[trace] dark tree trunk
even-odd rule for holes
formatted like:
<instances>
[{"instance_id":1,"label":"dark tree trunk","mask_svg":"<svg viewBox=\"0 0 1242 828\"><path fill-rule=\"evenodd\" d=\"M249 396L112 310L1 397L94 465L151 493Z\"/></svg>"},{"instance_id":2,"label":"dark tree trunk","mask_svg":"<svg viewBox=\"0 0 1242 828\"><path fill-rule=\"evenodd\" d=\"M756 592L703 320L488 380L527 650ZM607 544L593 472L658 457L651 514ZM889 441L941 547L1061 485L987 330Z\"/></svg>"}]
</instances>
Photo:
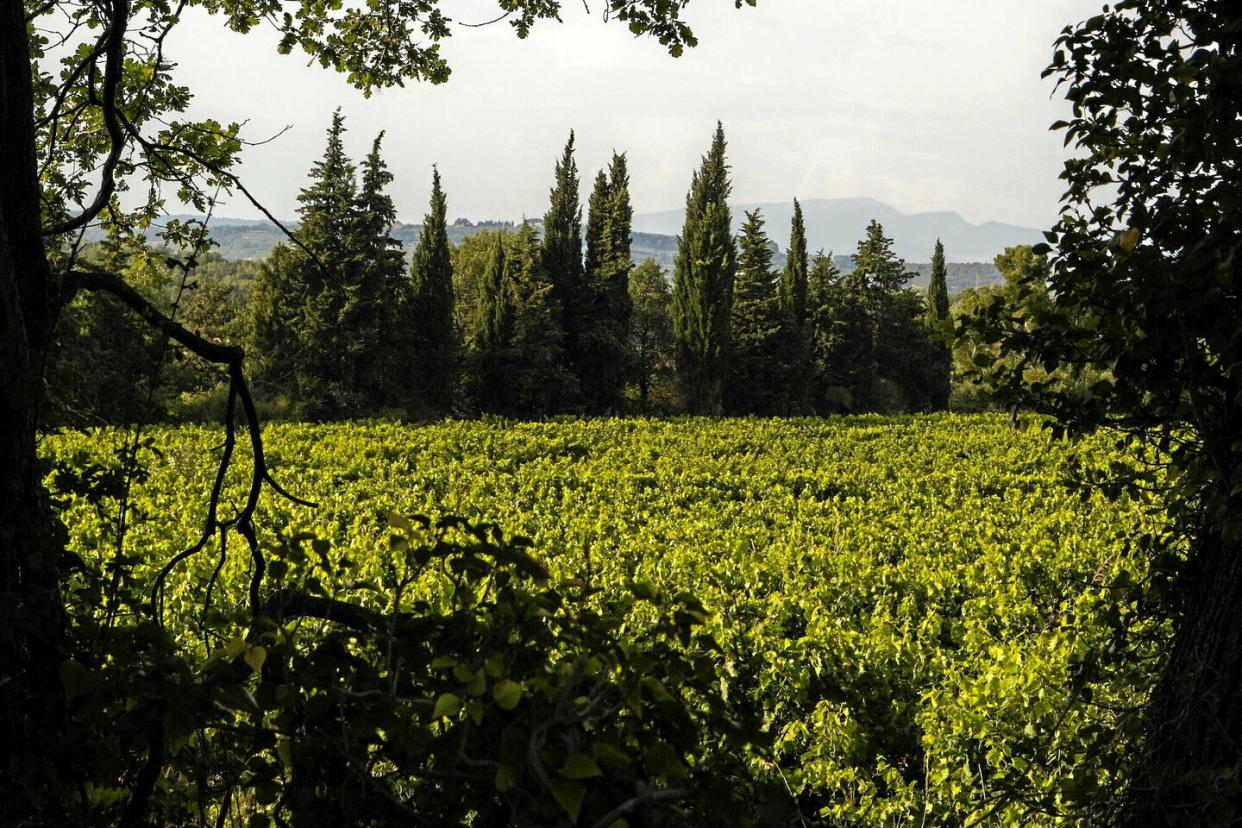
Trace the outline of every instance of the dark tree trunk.
<instances>
[{"instance_id":1,"label":"dark tree trunk","mask_svg":"<svg viewBox=\"0 0 1242 828\"><path fill-rule=\"evenodd\" d=\"M1138 827L1170 824L1204 826L1237 824L1242 814L1242 686L1242 545L1211 535L1201 540L1182 578L1185 604L1168 662L1148 710L1147 743L1138 774L1132 782L1123 825Z\"/></svg>"},{"instance_id":2,"label":"dark tree trunk","mask_svg":"<svg viewBox=\"0 0 1242 828\"><path fill-rule=\"evenodd\" d=\"M4 746L3 775L7 789L0 801L0 823L21 824L24 818L47 820L46 806L57 799L60 776L59 747L64 704L58 665L63 657L64 621L59 565L64 544L43 487L36 452L36 429L42 394L43 366L49 346L56 299L40 232L40 204L36 172L30 59L22 0L0 0L0 708L3 712L0 739Z\"/></svg>"}]
</instances>

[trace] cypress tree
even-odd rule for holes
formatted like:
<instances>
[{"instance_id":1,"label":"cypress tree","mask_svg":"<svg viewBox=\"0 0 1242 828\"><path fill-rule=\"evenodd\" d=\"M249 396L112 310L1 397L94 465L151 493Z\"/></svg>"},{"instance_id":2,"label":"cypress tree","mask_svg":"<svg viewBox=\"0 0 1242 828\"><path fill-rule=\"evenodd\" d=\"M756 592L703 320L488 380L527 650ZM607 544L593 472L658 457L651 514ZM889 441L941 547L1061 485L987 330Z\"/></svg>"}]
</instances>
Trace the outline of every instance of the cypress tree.
<instances>
[{"instance_id":1,"label":"cypress tree","mask_svg":"<svg viewBox=\"0 0 1242 828\"><path fill-rule=\"evenodd\" d=\"M614 153L607 173L599 172L589 201L586 241L585 279L590 301L581 336L578 379L583 393L585 408L590 413L616 412L622 406L629 359L628 337L632 308L628 290L629 274L632 268L630 253L632 210L629 199L629 178L625 155Z\"/></svg>"},{"instance_id":2,"label":"cypress tree","mask_svg":"<svg viewBox=\"0 0 1242 828\"><path fill-rule=\"evenodd\" d=\"M821 415L848 411L852 406L845 380L846 372L841 362L841 326L840 321L844 295L840 270L834 264L832 254L824 254L822 250L810 258L808 273L808 352L812 376L810 382L810 404L813 411Z\"/></svg>"},{"instance_id":3,"label":"cypress tree","mask_svg":"<svg viewBox=\"0 0 1242 828\"><path fill-rule=\"evenodd\" d=\"M951 351L947 339L947 333L941 330L949 318L950 308L947 284L947 273L942 242L938 238L931 260L931 272L927 295L927 316L932 344L931 376L929 385L932 408L938 410L947 409L951 388Z\"/></svg>"},{"instance_id":4,"label":"cypress tree","mask_svg":"<svg viewBox=\"0 0 1242 828\"><path fill-rule=\"evenodd\" d=\"M807 319L808 257L803 213L798 200L794 199L794 208L786 266L783 273L781 285L782 302L786 311L797 328L804 328Z\"/></svg>"},{"instance_id":5,"label":"cypress tree","mask_svg":"<svg viewBox=\"0 0 1242 828\"><path fill-rule=\"evenodd\" d=\"M625 338L625 330L632 312L631 304L628 298L628 283L633 264L630 256L633 210L630 202L628 164L625 153L619 154L614 152L610 163L609 174L609 219L606 228L604 248L606 252L598 278L606 294L609 318L620 327L621 339Z\"/></svg>"},{"instance_id":6,"label":"cypress tree","mask_svg":"<svg viewBox=\"0 0 1242 828\"><path fill-rule=\"evenodd\" d=\"M577 381L566 362L563 333L555 322L560 312L552 292L552 285L543 268L539 240L533 228L525 222L521 229L510 237L511 247L506 259L507 278L512 298L512 320L506 345L502 413L519 417L540 417L562 412L575 405L579 397Z\"/></svg>"},{"instance_id":7,"label":"cypress tree","mask_svg":"<svg viewBox=\"0 0 1242 828\"><path fill-rule=\"evenodd\" d=\"M945 262L943 245L938 238L931 260L931 271L927 297L928 313L928 319L931 324L935 324L949 318L949 310L950 306L947 285L947 271Z\"/></svg>"},{"instance_id":8,"label":"cypress tree","mask_svg":"<svg viewBox=\"0 0 1242 828\"><path fill-rule=\"evenodd\" d=\"M747 212L737 243L738 253L731 318L732 345L730 350L728 392L732 413L769 415L779 413L787 391L783 381L785 372L781 353L782 313L776 274L772 267L773 250L763 228L764 222L759 210Z\"/></svg>"},{"instance_id":9,"label":"cypress tree","mask_svg":"<svg viewBox=\"0 0 1242 828\"><path fill-rule=\"evenodd\" d=\"M413 256L411 274L411 312L407 324L414 333L414 368L418 393L424 403L436 412L443 413L450 409L456 380L456 361L457 347L453 319L453 270L446 224L446 202L438 169L433 169L433 183L429 206Z\"/></svg>"},{"instance_id":10,"label":"cypress tree","mask_svg":"<svg viewBox=\"0 0 1242 828\"><path fill-rule=\"evenodd\" d=\"M387 188L393 177L381 155L382 142L386 133L382 132L374 139L371 150L361 165L361 181L356 204L358 215L358 231L363 245L375 247L373 251L364 251L377 254L386 260L395 259L399 264L402 259L399 242L390 236L390 230L396 219L396 209ZM386 284L390 291L394 285L401 285L403 273L396 278L388 279Z\"/></svg>"},{"instance_id":11,"label":"cypress tree","mask_svg":"<svg viewBox=\"0 0 1242 828\"><path fill-rule=\"evenodd\" d=\"M483 274L476 310L474 351L474 397L481 410L491 413L502 412L505 402L504 392L506 351L511 336L513 309L513 299L508 277L504 231L495 231L489 258Z\"/></svg>"},{"instance_id":12,"label":"cypress tree","mask_svg":"<svg viewBox=\"0 0 1242 828\"><path fill-rule=\"evenodd\" d=\"M490 257L484 271L477 310L475 347L482 351L493 350L503 346L507 340L512 311L512 303L507 279L506 254L503 231L496 231L493 235Z\"/></svg>"},{"instance_id":13,"label":"cypress tree","mask_svg":"<svg viewBox=\"0 0 1242 828\"><path fill-rule=\"evenodd\" d=\"M591 194L588 199L585 235L585 250L584 275L587 280L591 280L593 274L597 273L605 256L604 243L605 229L609 216L610 191L607 172L600 170L596 176Z\"/></svg>"},{"instance_id":14,"label":"cypress tree","mask_svg":"<svg viewBox=\"0 0 1242 828\"><path fill-rule=\"evenodd\" d=\"M811 410L815 376L811 350L811 333L809 329L808 286L808 253L803 213L799 202L795 198L786 266L781 278L782 332L780 346L783 372L787 387L782 414L806 413Z\"/></svg>"},{"instance_id":15,"label":"cypress tree","mask_svg":"<svg viewBox=\"0 0 1242 828\"><path fill-rule=\"evenodd\" d=\"M545 215L541 250L542 266L552 288L551 297L559 308L558 319L554 320L564 333L566 354L576 375L581 376L582 351L580 342L589 312L589 300L583 272L581 210L578 173L574 156L574 134L571 130L562 155L555 168L555 183L550 192L550 207Z\"/></svg>"},{"instance_id":16,"label":"cypress tree","mask_svg":"<svg viewBox=\"0 0 1242 828\"><path fill-rule=\"evenodd\" d=\"M694 174L687 197L686 215L675 262L673 315L680 389L686 410L695 414L718 415L722 410L736 254L730 226L730 214L727 200L731 188L725 156L726 144L722 125L718 122L712 145Z\"/></svg>"}]
</instances>

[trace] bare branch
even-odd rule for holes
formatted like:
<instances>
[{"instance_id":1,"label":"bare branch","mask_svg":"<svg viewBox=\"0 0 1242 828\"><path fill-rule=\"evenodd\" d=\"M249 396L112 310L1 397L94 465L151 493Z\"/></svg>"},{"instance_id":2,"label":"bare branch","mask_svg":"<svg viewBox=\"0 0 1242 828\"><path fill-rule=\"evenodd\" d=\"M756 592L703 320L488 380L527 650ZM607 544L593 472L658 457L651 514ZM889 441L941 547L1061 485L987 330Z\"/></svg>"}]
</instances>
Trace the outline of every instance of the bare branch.
<instances>
[{"instance_id":1,"label":"bare branch","mask_svg":"<svg viewBox=\"0 0 1242 828\"><path fill-rule=\"evenodd\" d=\"M261 604L255 616L266 617L279 624L288 619L299 618L314 618L338 624L360 633L385 633L395 621L401 622L401 633L425 637L438 625L452 628L454 618L441 619L401 612L386 614L350 602L319 596L314 596L294 589L279 589Z\"/></svg>"},{"instance_id":2,"label":"bare branch","mask_svg":"<svg viewBox=\"0 0 1242 828\"><path fill-rule=\"evenodd\" d=\"M256 614L260 612L259 588L267 567L258 543L253 519L264 484L269 484L278 492L301 504L314 507L314 503L293 497L275 482L266 463L258 415L243 372L244 351L240 348L212 342L188 330L165 315L122 279L113 274L97 270L75 270L70 275L72 285L77 288L106 291L114 296L158 330L202 358L228 366L230 385L224 449L210 497L206 523L198 541L172 559L156 576L152 601L154 607L158 607L164 581L177 564L202 550L216 529L223 533L232 528L246 540L253 562L249 592L251 611ZM218 506L227 472L232 460L236 432L235 409L239 400L245 417L252 453L252 466L246 501L238 513L230 519L221 520L218 515Z\"/></svg>"},{"instance_id":3,"label":"bare branch","mask_svg":"<svg viewBox=\"0 0 1242 828\"><path fill-rule=\"evenodd\" d=\"M513 12L513 10L509 10L494 18L489 20L477 23L468 23L459 21L455 21L459 26L476 28L492 25L509 17Z\"/></svg>"},{"instance_id":4,"label":"bare branch","mask_svg":"<svg viewBox=\"0 0 1242 828\"><path fill-rule=\"evenodd\" d=\"M80 270L72 271L70 278L76 287L87 290L108 292L134 311L148 323L197 355L211 362L226 364L241 363L245 352L239 347L215 343L192 332L168 318L124 280L113 274L99 270Z\"/></svg>"}]
</instances>

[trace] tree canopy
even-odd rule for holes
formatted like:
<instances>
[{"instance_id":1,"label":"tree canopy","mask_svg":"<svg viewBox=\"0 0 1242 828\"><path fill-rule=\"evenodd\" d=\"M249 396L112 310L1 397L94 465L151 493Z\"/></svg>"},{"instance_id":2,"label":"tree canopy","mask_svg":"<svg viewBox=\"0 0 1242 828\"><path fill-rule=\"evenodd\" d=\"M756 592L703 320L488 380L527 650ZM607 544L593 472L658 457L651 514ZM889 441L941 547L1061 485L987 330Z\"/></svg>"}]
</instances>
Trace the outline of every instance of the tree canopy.
<instances>
[{"instance_id":1,"label":"tree canopy","mask_svg":"<svg viewBox=\"0 0 1242 828\"><path fill-rule=\"evenodd\" d=\"M1132 450L1155 451L1161 462L1127 473L1117 469L1088 478L1113 494L1155 490L1179 531L1173 538L1139 538L1152 555L1151 586L1135 594L1139 609L1172 619L1177 628L1163 676L1150 704L1130 786L1126 824L1224 824L1237 819L1242 682L1242 488L1242 414L1239 265L1242 242L1242 193L1237 172L1242 156L1242 18L1230 0L1126 0L1063 32L1046 75L1055 76L1074 108L1072 119L1055 124L1075 154L1066 164L1062 216L1049 238L1022 260L1009 262L1018 303L996 298L964 327L976 340L1000 342L1000 359L983 361L985 372L1012 404L1050 413L1057 430L1076 435L1107 428ZM1124 649L1089 665L1105 671ZM1049 379L1029 383L1029 367L1041 368ZM1054 373L1086 378L1088 382L1055 382ZM1050 270L1031 259L1051 253ZM1188 562L1179 563L1186 543Z\"/></svg>"}]
</instances>

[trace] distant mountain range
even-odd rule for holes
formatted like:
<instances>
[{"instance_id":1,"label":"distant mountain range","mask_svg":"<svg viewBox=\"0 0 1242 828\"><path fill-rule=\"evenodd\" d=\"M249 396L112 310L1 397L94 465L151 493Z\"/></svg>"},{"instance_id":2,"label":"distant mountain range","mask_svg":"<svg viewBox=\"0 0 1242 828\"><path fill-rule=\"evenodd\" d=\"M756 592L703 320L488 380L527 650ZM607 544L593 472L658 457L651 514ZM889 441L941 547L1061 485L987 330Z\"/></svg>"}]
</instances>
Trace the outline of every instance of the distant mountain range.
<instances>
[{"instance_id":1,"label":"distant mountain range","mask_svg":"<svg viewBox=\"0 0 1242 828\"><path fill-rule=\"evenodd\" d=\"M937 239L944 243L946 258L951 262L990 262L1007 247L1023 244L1036 244L1044 239L1039 229L994 222L977 225L966 222L957 212L904 213L875 199L809 199L801 202L810 251L822 250L844 255L854 252L870 221L875 218L883 225L886 235L894 240L894 253L910 262L928 262ZM784 248L787 242L793 209L792 202L731 205L735 232L744 220L743 211L761 209L768 234ZM672 235L680 232L684 219L684 209L636 215L633 221L634 230L654 234Z\"/></svg>"},{"instance_id":2,"label":"distant mountain range","mask_svg":"<svg viewBox=\"0 0 1242 828\"><path fill-rule=\"evenodd\" d=\"M809 250L832 252L837 266L846 271L853 269L850 258L871 219L880 221L889 237L894 238L894 252L906 260L910 269L917 274L911 283L916 286L926 285L931 253L937 238L943 242L949 264L949 290L954 293L968 287L999 283L1000 277L990 261L1007 247L1022 244L1035 244L1043 239L1040 230L995 222L972 225L955 212L905 213L873 199L812 199L802 202ZM220 255L227 259L253 259L265 257L284 237L280 230L265 220L212 217L210 224L211 236ZM676 210L636 215L633 220L632 255L636 263L651 258L671 272L677 249L677 235L682 228L684 210ZM782 268L792 214L792 202L732 205L735 230L741 225L744 210L761 209L776 253L773 264ZM463 238L490 229L513 226L512 222L483 221L474 223L461 219L448 227L449 240L458 244ZM422 225L397 223L391 233L410 253L417 240ZM174 216L183 220L202 217ZM296 230L296 221L285 225Z\"/></svg>"}]
</instances>

